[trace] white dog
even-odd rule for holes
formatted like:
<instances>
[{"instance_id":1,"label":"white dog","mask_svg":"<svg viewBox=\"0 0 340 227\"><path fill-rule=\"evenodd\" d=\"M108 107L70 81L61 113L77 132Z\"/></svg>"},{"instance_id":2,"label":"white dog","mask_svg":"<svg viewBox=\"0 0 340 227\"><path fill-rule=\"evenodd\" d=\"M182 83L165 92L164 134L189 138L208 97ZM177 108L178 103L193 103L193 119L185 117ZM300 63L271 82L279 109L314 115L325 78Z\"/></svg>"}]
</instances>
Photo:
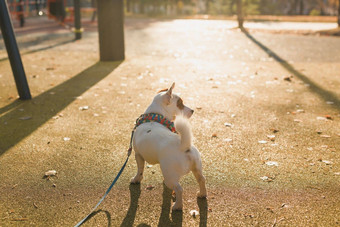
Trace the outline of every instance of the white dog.
<instances>
[{"instance_id":1,"label":"white dog","mask_svg":"<svg viewBox=\"0 0 340 227\"><path fill-rule=\"evenodd\" d=\"M179 183L180 178L184 175L192 171L196 179L199 184L200 190L197 196L203 198L207 196L205 182L205 178L202 173L202 165L199 151L192 144L192 135L190 126L186 118L190 118L194 111L184 105L182 100L178 95L171 93L175 85L174 82L171 87L160 92L155 96L151 104L146 110L144 114L137 120L136 128L133 139L133 147L138 169L136 176L131 179L131 183L140 183L143 178L143 174L145 161L151 164L159 164L164 178L164 182L167 187L175 191L176 197L176 201L171 210L182 210L183 207L182 196L183 189ZM177 129L178 134L174 133ZM151 118L155 118L157 122Z\"/></svg>"}]
</instances>

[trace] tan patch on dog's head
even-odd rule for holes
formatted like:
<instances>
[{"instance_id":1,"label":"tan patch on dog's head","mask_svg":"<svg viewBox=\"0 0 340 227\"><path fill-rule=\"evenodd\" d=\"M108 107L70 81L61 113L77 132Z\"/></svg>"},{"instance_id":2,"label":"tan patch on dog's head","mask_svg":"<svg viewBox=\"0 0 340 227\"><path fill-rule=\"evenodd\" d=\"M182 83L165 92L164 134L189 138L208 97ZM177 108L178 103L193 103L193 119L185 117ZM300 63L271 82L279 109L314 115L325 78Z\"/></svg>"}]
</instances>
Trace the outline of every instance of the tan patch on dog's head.
<instances>
[{"instance_id":1,"label":"tan patch on dog's head","mask_svg":"<svg viewBox=\"0 0 340 227\"><path fill-rule=\"evenodd\" d=\"M180 97L177 101L177 106L180 110L184 109L184 106L183 101Z\"/></svg>"}]
</instances>

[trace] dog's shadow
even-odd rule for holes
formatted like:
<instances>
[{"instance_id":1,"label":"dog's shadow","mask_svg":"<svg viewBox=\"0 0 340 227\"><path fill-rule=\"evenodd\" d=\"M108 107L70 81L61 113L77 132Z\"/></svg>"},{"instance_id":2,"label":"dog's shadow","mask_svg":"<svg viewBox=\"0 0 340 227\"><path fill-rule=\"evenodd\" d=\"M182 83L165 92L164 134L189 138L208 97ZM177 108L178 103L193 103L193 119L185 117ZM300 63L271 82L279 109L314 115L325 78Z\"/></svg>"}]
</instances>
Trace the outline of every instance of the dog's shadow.
<instances>
[{"instance_id":1,"label":"dog's shadow","mask_svg":"<svg viewBox=\"0 0 340 227\"><path fill-rule=\"evenodd\" d=\"M163 183L163 191L162 198L163 196L163 201L161 209L161 214L159 220L158 227L168 226L182 226L183 220L183 211L175 211L171 212L172 189L167 188ZM120 227L133 227L135 219L138 206L138 201L141 193L140 184L130 184L129 188L130 192L130 205L126 215ZM199 207L200 219L200 227L207 227L207 219L208 207L207 200L198 198L197 201ZM150 225L143 223L138 225L138 227L145 227ZM171 220L170 217L170 211L171 213Z\"/></svg>"},{"instance_id":2,"label":"dog's shadow","mask_svg":"<svg viewBox=\"0 0 340 227\"><path fill-rule=\"evenodd\" d=\"M159 220L158 227L169 226L182 226L183 218L183 211L171 211L172 190L168 188L163 184L163 200L161 214ZM125 217L123 221L120 226L123 227L132 227L134 224L136 216L138 206L138 202L141 192L141 184L130 184L129 188L130 192L130 205ZM207 225L208 204L206 199L197 198L197 203L199 207L199 214L200 222L199 227L206 227ZM94 212L87 218L86 222L95 216L100 213L105 213L108 221L108 227L112 226L111 221L111 216L109 212L104 210L99 210ZM142 223L136 226L140 227L149 227L150 225L144 223ZM170 217L170 211L171 213L171 220Z\"/></svg>"},{"instance_id":3,"label":"dog's shadow","mask_svg":"<svg viewBox=\"0 0 340 227\"><path fill-rule=\"evenodd\" d=\"M165 186L164 182L163 185L163 201L162 206L161 215L159 219L159 224L157 225L161 227L166 226L182 226L183 216L183 212L181 211L174 211L171 213L171 217L172 221L170 219L171 204L172 196L172 190Z\"/></svg>"},{"instance_id":4,"label":"dog's shadow","mask_svg":"<svg viewBox=\"0 0 340 227\"><path fill-rule=\"evenodd\" d=\"M132 227L134 223L138 206L138 202L141 192L141 185L139 184L130 184L129 188L130 192L130 205L126 215L121 225L121 227Z\"/></svg>"},{"instance_id":5,"label":"dog's shadow","mask_svg":"<svg viewBox=\"0 0 340 227\"><path fill-rule=\"evenodd\" d=\"M205 198L197 198L197 202L199 207L200 221L200 225L198 226L202 227L206 227L207 225L208 210L208 206L207 199Z\"/></svg>"}]
</instances>

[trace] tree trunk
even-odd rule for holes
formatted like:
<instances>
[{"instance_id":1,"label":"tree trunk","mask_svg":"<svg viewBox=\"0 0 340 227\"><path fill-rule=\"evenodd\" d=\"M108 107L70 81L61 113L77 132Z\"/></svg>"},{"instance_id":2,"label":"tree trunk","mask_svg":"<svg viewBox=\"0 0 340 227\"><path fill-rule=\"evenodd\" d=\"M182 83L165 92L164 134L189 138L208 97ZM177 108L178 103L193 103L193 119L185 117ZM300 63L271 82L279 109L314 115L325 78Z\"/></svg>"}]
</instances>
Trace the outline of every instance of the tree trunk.
<instances>
[{"instance_id":1,"label":"tree trunk","mask_svg":"<svg viewBox=\"0 0 340 227\"><path fill-rule=\"evenodd\" d=\"M206 14L209 14L210 8L210 0L206 0L205 4L206 6Z\"/></svg>"},{"instance_id":2,"label":"tree trunk","mask_svg":"<svg viewBox=\"0 0 340 227\"><path fill-rule=\"evenodd\" d=\"M340 27L340 0L339 0L338 5L338 27Z\"/></svg>"},{"instance_id":3,"label":"tree trunk","mask_svg":"<svg viewBox=\"0 0 340 227\"><path fill-rule=\"evenodd\" d=\"M237 13L238 27L242 29L243 29L243 24L244 20L243 16L242 7L243 3L242 5L242 0L237 0Z\"/></svg>"},{"instance_id":4,"label":"tree trunk","mask_svg":"<svg viewBox=\"0 0 340 227\"><path fill-rule=\"evenodd\" d=\"M300 0L299 13L299 15L303 15L304 13L304 1L302 0Z\"/></svg>"},{"instance_id":5,"label":"tree trunk","mask_svg":"<svg viewBox=\"0 0 340 227\"><path fill-rule=\"evenodd\" d=\"M125 59L124 34L123 24L124 24L124 0L97 0L98 22L99 45L100 53L100 61L120 61Z\"/></svg>"}]
</instances>

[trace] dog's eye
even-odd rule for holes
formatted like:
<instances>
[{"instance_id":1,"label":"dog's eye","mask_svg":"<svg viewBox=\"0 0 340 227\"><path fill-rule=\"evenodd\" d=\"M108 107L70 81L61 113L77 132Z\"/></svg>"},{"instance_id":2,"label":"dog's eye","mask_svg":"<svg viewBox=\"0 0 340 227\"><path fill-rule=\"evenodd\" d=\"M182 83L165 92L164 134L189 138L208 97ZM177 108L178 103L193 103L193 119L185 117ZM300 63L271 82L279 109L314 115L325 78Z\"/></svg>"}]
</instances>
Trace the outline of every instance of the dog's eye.
<instances>
[{"instance_id":1,"label":"dog's eye","mask_svg":"<svg viewBox=\"0 0 340 227\"><path fill-rule=\"evenodd\" d=\"M183 101L180 97L177 102L177 107L182 110L184 107Z\"/></svg>"}]
</instances>

